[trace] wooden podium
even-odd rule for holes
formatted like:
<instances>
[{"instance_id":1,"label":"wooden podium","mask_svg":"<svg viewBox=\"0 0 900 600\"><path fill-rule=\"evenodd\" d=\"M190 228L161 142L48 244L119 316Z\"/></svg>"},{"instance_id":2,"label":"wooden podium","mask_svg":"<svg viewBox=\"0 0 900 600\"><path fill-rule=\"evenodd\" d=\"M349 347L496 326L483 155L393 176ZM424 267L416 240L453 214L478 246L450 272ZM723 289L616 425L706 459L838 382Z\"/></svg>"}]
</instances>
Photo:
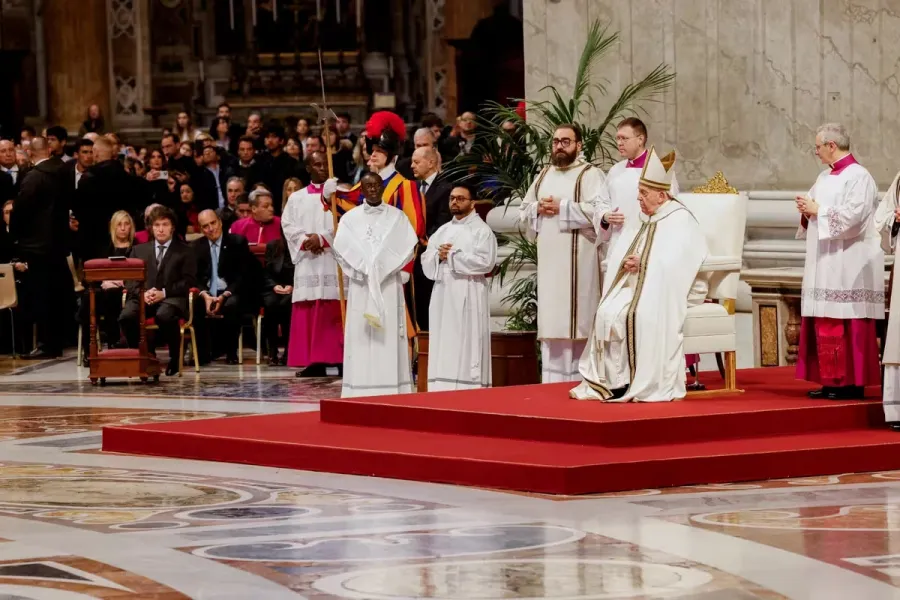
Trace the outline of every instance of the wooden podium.
<instances>
[{"instance_id":1,"label":"wooden podium","mask_svg":"<svg viewBox=\"0 0 900 600\"><path fill-rule=\"evenodd\" d=\"M84 266L84 277L89 289L90 317L90 382L95 385L105 385L107 377L138 378L145 383L151 380L158 383L160 375L160 365L158 360L148 352L145 324L145 305L143 296L146 268L142 259L96 259L87 261ZM138 281L139 323L139 349L117 349L100 351L97 339L97 324L95 287L105 280Z\"/></svg>"}]
</instances>

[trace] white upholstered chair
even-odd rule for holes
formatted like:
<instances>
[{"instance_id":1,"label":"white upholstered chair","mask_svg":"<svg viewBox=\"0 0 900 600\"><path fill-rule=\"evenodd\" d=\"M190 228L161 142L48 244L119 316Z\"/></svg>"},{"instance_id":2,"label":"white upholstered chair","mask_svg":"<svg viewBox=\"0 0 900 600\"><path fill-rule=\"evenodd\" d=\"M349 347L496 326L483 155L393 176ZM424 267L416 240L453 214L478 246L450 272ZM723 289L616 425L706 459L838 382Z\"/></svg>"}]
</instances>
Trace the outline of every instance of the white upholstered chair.
<instances>
[{"instance_id":1,"label":"white upholstered chair","mask_svg":"<svg viewBox=\"0 0 900 600\"><path fill-rule=\"evenodd\" d=\"M707 298L712 302L693 307L688 310L684 328L684 353L691 354L724 353L725 390L736 390L736 323L734 314L742 261L749 198L747 192L736 194L698 193L680 193L678 199L695 215L706 238L709 254L700 271L709 274L709 289Z\"/></svg>"}]
</instances>

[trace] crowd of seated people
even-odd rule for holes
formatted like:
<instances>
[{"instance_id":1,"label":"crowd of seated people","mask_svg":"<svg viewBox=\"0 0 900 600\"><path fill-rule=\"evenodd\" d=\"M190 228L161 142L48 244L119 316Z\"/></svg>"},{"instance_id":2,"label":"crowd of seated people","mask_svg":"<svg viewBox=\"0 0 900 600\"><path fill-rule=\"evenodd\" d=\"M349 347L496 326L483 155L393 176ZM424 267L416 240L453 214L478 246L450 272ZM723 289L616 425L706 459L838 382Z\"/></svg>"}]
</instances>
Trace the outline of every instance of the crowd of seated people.
<instances>
[{"instance_id":1,"label":"crowd of seated people","mask_svg":"<svg viewBox=\"0 0 900 600\"><path fill-rule=\"evenodd\" d=\"M294 269L279 219L289 196L311 183L303 161L312 153L330 147L335 175L342 183L354 184L367 169L364 136L352 132L349 115L341 114L335 125L322 132L305 116L265 123L261 114L251 113L245 125L233 122L229 105L222 104L208 127L197 127L189 113L179 113L172 128L163 131L157 144L143 147L126 145L109 127L96 106L91 106L78 138L70 139L65 128L54 125L40 132L25 126L16 139L0 139L0 200L3 206L3 225L0 229L0 262L14 265L19 305L15 312L15 341L8 320L0 319L0 353L15 353L25 359L57 358L75 342L79 327L87 340L90 315L83 279L82 265L90 259L123 256L143 259L148 264L144 295L148 318L153 318L155 345L169 347L168 375L178 371L180 324L192 316L198 343L196 361L200 366L223 357L227 364L238 363L238 340L246 325L262 311L265 347L270 365L285 365L289 330ZM138 302L134 283L106 280L95 288L101 348L136 346ZM433 115L425 118L419 131L434 131L430 143L443 154L466 151L469 130L459 124L452 132ZM411 143L405 150L409 156L415 148Z\"/></svg>"}]
</instances>

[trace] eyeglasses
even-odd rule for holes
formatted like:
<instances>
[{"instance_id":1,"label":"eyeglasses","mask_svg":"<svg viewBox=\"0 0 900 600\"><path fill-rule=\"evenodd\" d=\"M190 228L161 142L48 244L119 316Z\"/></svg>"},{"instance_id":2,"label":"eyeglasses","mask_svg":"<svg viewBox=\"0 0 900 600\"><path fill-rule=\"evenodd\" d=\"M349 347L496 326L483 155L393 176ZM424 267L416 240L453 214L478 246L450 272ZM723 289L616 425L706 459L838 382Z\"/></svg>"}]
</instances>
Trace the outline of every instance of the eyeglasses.
<instances>
[{"instance_id":1,"label":"eyeglasses","mask_svg":"<svg viewBox=\"0 0 900 600\"><path fill-rule=\"evenodd\" d=\"M629 137L618 135L615 137L615 141L618 143L626 142L637 138L634 137Z\"/></svg>"},{"instance_id":2,"label":"eyeglasses","mask_svg":"<svg viewBox=\"0 0 900 600\"><path fill-rule=\"evenodd\" d=\"M553 138L551 143L553 147L558 146L563 148L567 148L575 141L570 138L563 138L561 139L557 138Z\"/></svg>"},{"instance_id":3,"label":"eyeglasses","mask_svg":"<svg viewBox=\"0 0 900 600\"><path fill-rule=\"evenodd\" d=\"M469 197L460 195L450 195L449 197L449 201L450 203L459 202L464 202L472 200Z\"/></svg>"}]
</instances>

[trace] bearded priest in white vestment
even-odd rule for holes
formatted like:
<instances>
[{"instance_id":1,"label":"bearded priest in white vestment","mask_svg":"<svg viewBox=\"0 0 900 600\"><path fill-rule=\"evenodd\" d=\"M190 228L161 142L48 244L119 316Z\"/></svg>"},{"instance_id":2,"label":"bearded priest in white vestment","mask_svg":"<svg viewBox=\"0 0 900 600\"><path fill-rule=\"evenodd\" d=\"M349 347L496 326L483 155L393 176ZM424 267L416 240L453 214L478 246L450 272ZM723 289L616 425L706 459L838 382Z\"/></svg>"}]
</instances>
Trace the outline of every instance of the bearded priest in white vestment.
<instances>
[{"instance_id":1,"label":"bearded priest in white vestment","mask_svg":"<svg viewBox=\"0 0 900 600\"><path fill-rule=\"evenodd\" d=\"M884 367L883 388L883 404L885 420L891 429L900 432L900 308L890 311L882 359ZM895 177L890 187L883 197L875 213L875 226L883 233L883 249L893 251L894 259L892 278L896 275L899 257L898 250L897 237L900 232L900 172ZM900 307L900 284L895 280L891 290L890 307Z\"/></svg>"},{"instance_id":2,"label":"bearded priest in white vestment","mask_svg":"<svg viewBox=\"0 0 900 600\"><path fill-rule=\"evenodd\" d=\"M429 245L422 257L421 263L425 276L435 282L431 296L429 318L430 325L429 340L428 391L471 389L491 386L491 345L489 291L489 275L495 267L497 255L497 242L493 231L474 210L476 194L474 188L468 185L457 185L452 190L449 197L452 220L439 228L429 239Z\"/></svg>"},{"instance_id":3,"label":"bearded priest in white vestment","mask_svg":"<svg viewBox=\"0 0 900 600\"><path fill-rule=\"evenodd\" d=\"M834 122L818 127L816 138L816 156L830 168L822 171L808 195L795 198L801 217L798 239L806 238L806 253L801 295L801 322L797 378L819 383L824 387L808 393L811 398L838 400L864 397L865 385L876 385L881 382L875 321L884 318L884 254L874 216L878 202L876 182L867 170L858 163L850 152L850 139L844 127Z\"/></svg>"},{"instance_id":4,"label":"bearded priest in white vestment","mask_svg":"<svg viewBox=\"0 0 900 600\"><path fill-rule=\"evenodd\" d=\"M686 394L683 344L683 330L687 309L704 301L708 292L707 277L698 273L708 253L705 238L693 214L670 195L674 152L660 159L651 147L639 181L640 227L626 228L609 252L609 264L617 267L604 282L604 294L596 313L590 340L580 362L581 384L570 391L570 397L581 400L601 400L611 402L660 402L683 398Z\"/></svg>"},{"instance_id":5,"label":"bearded priest in white vestment","mask_svg":"<svg viewBox=\"0 0 900 600\"><path fill-rule=\"evenodd\" d=\"M345 328L342 397L401 394L413 391L406 332L406 312L403 285L409 278L418 237L403 211L382 202L383 182L379 174L368 172L360 181L365 203L348 211L341 220L334 240L333 253L350 281Z\"/></svg>"},{"instance_id":6,"label":"bearded priest in white vestment","mask_svg":"<svg viewBox=\"0 0 900 600\"><path fill-rule=\"evenodd\" d=\"M561 125L554 132L551 150L551 165L545 168L532 184L521 204L520 218L537 236L537 293L538 299L537 334L541 344L542 368L542 383L578 380L578 361L584 347L599 298L600 268L593 221L595 213L603 214L608 208L602 171L579 158L582 148L582 131L575 125Z\"/></svg>"}]
</instances>

